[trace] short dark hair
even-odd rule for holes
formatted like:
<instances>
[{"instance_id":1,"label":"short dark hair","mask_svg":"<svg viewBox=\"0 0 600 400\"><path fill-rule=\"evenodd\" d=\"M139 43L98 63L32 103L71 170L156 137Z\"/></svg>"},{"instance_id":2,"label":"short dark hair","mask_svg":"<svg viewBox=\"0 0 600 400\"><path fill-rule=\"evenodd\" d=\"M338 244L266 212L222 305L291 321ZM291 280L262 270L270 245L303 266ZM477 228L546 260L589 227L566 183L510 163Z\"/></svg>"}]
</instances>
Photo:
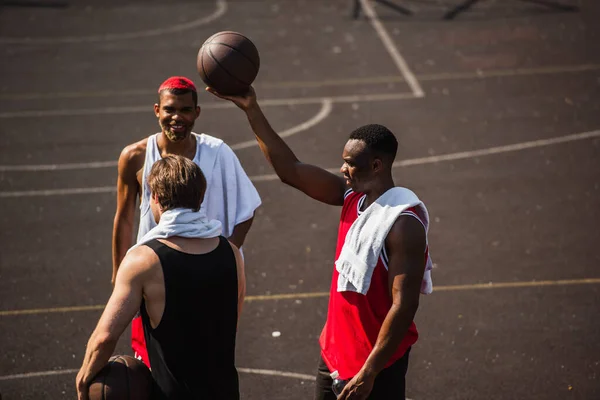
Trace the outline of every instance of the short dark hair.
<instances>
[{"instance_id":1,"label":"short dark hair","mask_svg":"<svg viewBox=\"0 0 600 400\"><path fill-rule=\"evenodd\" d=\"M394 160L397 152L398 144L396 137L394 135L389 129L382 125L376 124L368 124L358 128L351 133L349 139L359 140L364 142L369 150L375 155L389 158L390 163Z\"/></svg>"},{"instance_id":2,"label":"short dark hair","mask_svg":"<svg viewBox=\"0 0 600 400\"><path fill-rule=\"evenodd\" d=\"M157 196L159 204L164 211L176 208L187 208L197 211L199 210L206 190L207 183L204 175L197 164L185 157L177 155L169 155L155 162L151 169L148 178L148 183L152 194Z\"/></svg>"},{"instance_id":3,"label":"short dark hair","mask_svg":"<svg viewBox=\"0 0 600 400\"><path fill-rule=\"evenodd\" d=\"M167 92L171 93L176 96L183 95L190 93L192 94L192 98L195 106L199 105L198 104L198 95L196 91L194 90L188 89L170 88L166 88L168 89L164 89L159 92L159 98L158 102L160 105L160 96L161 96L163 92Z\"/></svg>"}]
</instances>

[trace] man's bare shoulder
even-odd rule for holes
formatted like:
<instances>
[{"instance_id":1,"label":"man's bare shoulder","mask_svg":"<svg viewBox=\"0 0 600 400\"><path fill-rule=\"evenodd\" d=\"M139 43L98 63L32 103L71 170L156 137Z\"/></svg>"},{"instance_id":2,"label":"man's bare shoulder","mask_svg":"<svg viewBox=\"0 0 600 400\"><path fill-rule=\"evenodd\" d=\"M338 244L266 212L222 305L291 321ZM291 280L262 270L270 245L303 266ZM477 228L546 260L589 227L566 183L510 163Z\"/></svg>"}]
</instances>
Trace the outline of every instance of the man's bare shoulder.
<instances>
[{"instance_id":1,"label":"man's bare shoulder","mask_svg":"<svg viewBox=\"0 0 600 400\"><path fill-rule=\"evenodd\" d=\"M138 173L143 167L145 160L148 138L143 139L127 146L121 152L118 163L119 175L125 179L132 182L136 181Z\"/></svg>"},{"instance_id":2,"label":"man's bare shoulder","mask_svg":"<svg viewBox=\"0 0 600 400\"><path fill-rule=\"evenodd\" d=\"M129 274L140 276L146 275L148 273L152 272L155 267L160 267L160 259L150 247L142 245L135 248L128 253L119 267L120 272L122 268Z\"/></svg>"},{"instance_id":3,"label":"man's bare shoulder","mask_svg":"<svg viewBox=\"0 0 600 400\"><path fill-rule=\"evenodd\" d=\"M136 164L143 163L145 157L148 141L148 137L127 146L122 150L119 160L128 164Z\"/></svg>"},{"instance_id":4,"label":"man's bare shoulder","mask_svg":"<svg viewBox=\"0 0 600 400\"><path fill-rule=\"evenodd\" d=\"M396 247L406 249L422 249L424 252L426 245L426 233L424 225L415 217L407 215L400 215L393 224L386 238L386 244L394 249Z\"/></svg>"}]
</instances>

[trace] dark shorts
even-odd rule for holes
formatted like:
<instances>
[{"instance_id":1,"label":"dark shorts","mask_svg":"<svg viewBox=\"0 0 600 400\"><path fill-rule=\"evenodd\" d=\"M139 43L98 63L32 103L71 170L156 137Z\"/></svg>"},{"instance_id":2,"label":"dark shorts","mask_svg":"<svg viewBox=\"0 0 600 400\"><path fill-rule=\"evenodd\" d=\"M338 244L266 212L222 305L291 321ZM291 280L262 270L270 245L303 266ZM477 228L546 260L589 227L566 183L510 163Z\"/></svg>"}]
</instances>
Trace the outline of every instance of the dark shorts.
<instances>
[{"instance_id":1,"label":"dark shorts","mask_svg":"<svg viewBox=\"0 0 600 400\"><path fill-rule=\"evenodd\" d=\"M367 400L405 400L405 378L408 366L410 347L403 357L398 360L393 364L379 373L375 380L373 389ZM332 380L329 369L321 358L319 362L316 379L315 400L335 400L336 397L332 390Z\"/></svg>"}]
</instances>

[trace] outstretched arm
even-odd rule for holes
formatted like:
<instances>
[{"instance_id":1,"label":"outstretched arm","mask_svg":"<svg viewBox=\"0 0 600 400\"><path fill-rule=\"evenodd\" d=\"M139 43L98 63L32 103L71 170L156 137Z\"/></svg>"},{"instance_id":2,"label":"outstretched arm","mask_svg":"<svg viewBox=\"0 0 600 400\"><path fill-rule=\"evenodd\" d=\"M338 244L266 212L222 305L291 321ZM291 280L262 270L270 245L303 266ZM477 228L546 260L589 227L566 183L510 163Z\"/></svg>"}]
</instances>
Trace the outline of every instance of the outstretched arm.
<instances>
[{"instance_id":1,"label":"outstretched arm","mask_svg":"<svg viewBox=\"0 0 600 400\"><path fill-rule=\"evenodd\" d=\"M303 192L309 196L321 202L333 205L342 205L344 192L347 189L343 178L313 165L302 163L278 134L273 129L258 104L254 90L251 86L247 94L238 96L227 96L221 95L211 88L206 90L220 97L232 101L245 112L262 152L277 174L281 181Z\"/></svg>"},{"instance_id":2,"label":"outstretched arm","mask_svg":"<svg viewBox=\"0 0 600 400\"><path fill-rule=\"evenodd\" d=\"M368 397L372 389L375 378L385 366L400 344L407 332L413 320L419 304L420 290L425 267L426 232L423 226L416 218L409 216L400 216L395 222L386 239L386 247L389 259L388 264L388 276L390 295L392 299L392 305L384 320L374 347L359 373L347 384L338 399L350 399L363 400Z\"/></svg>"}]
</instances>

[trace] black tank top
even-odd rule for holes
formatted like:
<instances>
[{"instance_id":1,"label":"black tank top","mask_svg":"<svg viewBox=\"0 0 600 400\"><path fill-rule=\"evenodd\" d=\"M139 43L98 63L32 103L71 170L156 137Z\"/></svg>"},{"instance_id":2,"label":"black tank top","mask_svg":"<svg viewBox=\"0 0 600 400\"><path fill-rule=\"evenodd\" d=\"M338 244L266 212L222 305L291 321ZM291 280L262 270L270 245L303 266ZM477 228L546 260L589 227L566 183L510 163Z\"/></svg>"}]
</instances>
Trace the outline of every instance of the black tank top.
<instances>
[{"instance_id":1,"label":"black tank top","mask_svg":"<svg viewBox=\"0 0 600 400\"><path fill-rule=\"evenodd\" d=\"M146 342L155 385L153 399L206 399L239 400L238 374L234 364L237 321L238 288L236 260L231 246L224 237L220 237L219 246L209 253L197 255L184 253L171 248L156 240L146 243L159 257L164 276L165 288L165 308L159 325L153 329L143 300L140 308Z\"/></svg>"}]
</instances>

